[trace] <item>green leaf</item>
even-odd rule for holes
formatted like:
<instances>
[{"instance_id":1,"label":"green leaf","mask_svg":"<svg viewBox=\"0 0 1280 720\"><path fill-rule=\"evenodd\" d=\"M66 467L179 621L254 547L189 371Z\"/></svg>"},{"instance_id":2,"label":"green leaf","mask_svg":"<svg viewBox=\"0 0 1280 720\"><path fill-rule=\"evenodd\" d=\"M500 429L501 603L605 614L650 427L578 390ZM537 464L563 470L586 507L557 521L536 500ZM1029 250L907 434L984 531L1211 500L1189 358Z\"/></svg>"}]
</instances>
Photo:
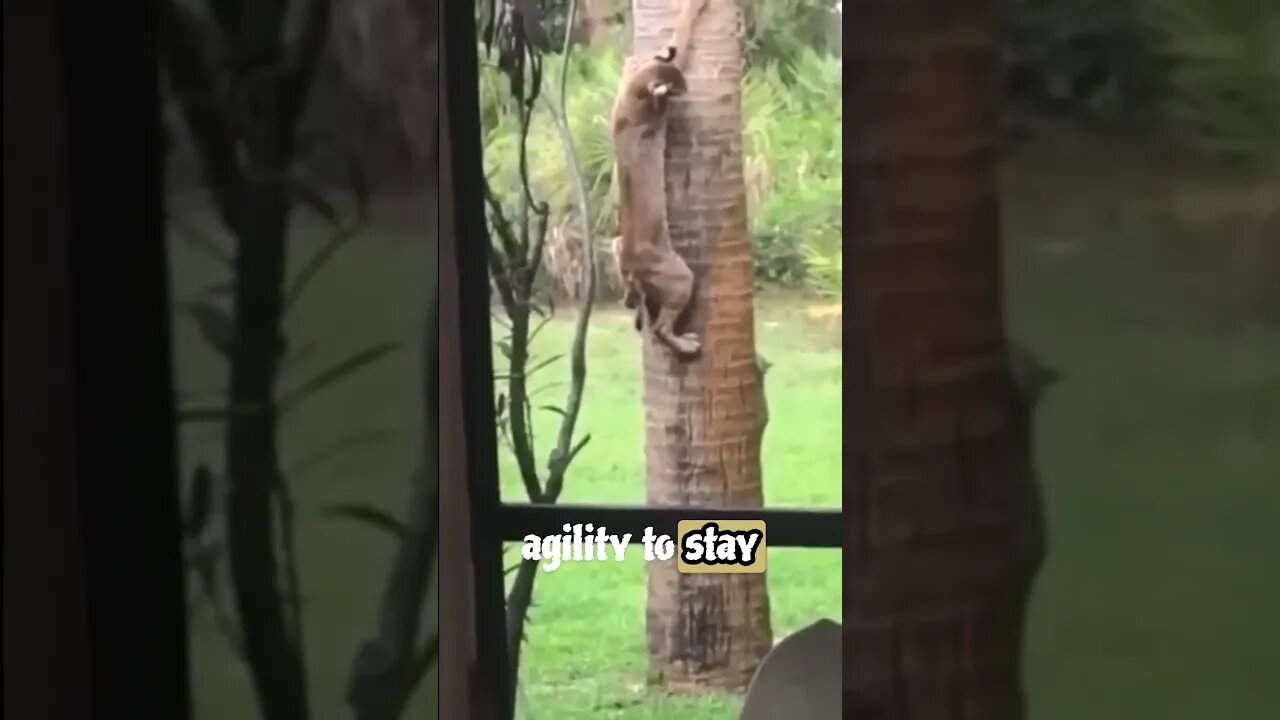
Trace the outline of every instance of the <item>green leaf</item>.
<instances>
[{"instance_id":1,"label":"green leaf","mask_svg":"<svg viewBox=\"0 0 1280 720\"><path fill-rule=\"evenodd\" d=\"M332 225L337 225L339 221L339 213L335 207L317 191L302 182L295 179L291 184L293 198L310 208Z\"/></svg>"},{"instance_id":2,"label":"green leaf","mask_svg":"<svg viewBox=\"0 0 1280 720\"><path fill-rule=\"evenodd\" d=\"M533 389L532 391L528 393L528 397L532 398L540 394L550 390L562 387L565 384L561 381L554 381Z\"/></svg>"},{"instance_id":3,"label":"green leaf","mask_svg":"<svg viewBox=\"0 0 1280 720\"><path fill-rule=\"evenodd\" d=\"M172 236L178 239L193 249L216 261L228 264L232 263L232 257L229 251L220 246L217 241L207 234L179 218L171 217L169 221L175 231Z\"/></svg>"},{"instance_id":4,"label":"green leaf","mask_svg":"<svg viewBox=\"0 0 1280 720\"><path fill-rule=\"evenodd\" d=\"M356 432L346 435L331 443L325 447L304 456L295 463L290 474L295 476L304 474L345 453L378 445L387 441L392 437L392 431L385 429L376 429Z\"/></svg>"},{"instance_id":5,"label":"green leaf","mask_svg":"<svg viewBox=\"0 0 1280 720\"><path fill-rule=\"evenodd\" d=\"M439 634L432 634L424 643L424 645L419 655L419 667L423 673L435 663L438 655L439 643Z\"/></svg>"},{"instance_id":6,"label":"green leaf","mask_svg":"<svg viewBox=\"0 0 1280 720\"><path fill-rule=\"evenodd\" d=\"M205 287L202 294L214 296L225 296L233 294L237 282L233 279L226 280L213 283Z\"/></svg>"},{"instance_id":7,"label":"green leaf","mask_svg":"<svg viewBox=\"0 0 1280 720\"><path fill-rule=\"evenodd\" d=\"M234 342L234 324L229 314L220 308L203 301L190 301L183 304L183 308L196 322L203 338L211 347L225 356L229 356Z\"/></svg>"},{"instance_id":8,"label":"green leaf","mask_svg":"<svg viewBox=\"0 0 1280 720\"><path fill-rule=\"evenodd\" d=\"M353 226L339 231L328 240L308 261L291 284L287 293L284 305L286 309L292 307L301 296L306 287L326 264L334 257L341 248L358 234L360 226Z\"/></svg>"},{"instance_id":9,"label":"green leaf","mask_svg":"<svg viewBox=\"0 0 1280 720\"><path fill-rule=\"evenodd\" d=\"M305 363L308 358L313 354L316 346L314 342L310 341L305 341L297 347L290 347L287 352L286 356L282 359L279 372L282 377L290 374L299 366Z\"/></svg>"},{"instance_id":10,"label":"green leaf","mask_svg":"<svg viewBox=\"0 0 1280 720\"><path fill-rule=\"evenodd\" d=\"M389 533L398 540L403 540L407 534L407 529L401 521L387 512L367 504L355 503L345 503L326 507L322 512L322 516L334 519L346 519L366 524Z\"/></svg>"},{"instance_id":11,"label":"green leaf","mask_svg":"<svg viewBox=\"0 0 1280 720\"><path fill-rule=\"evenodd\" d=\"M542 329L548 325L551 320L551 317L543 317L538 323L530 332L528 338L528 342L532 343L532 342L538 335Z\"/></svg>"},{"instance_id":12,"label":"green leaf","mask_svg":"<svg viewBox=\"0 0 1280 720\"><path fill-rule=\"evenodd\" d=\"M534 373L563 358L564 354L558 354L540 362L525 371L525 377L531 377Z\"/></svg>"},{"instance_id":13,"label":"green leaf","mask_svg":"<svg viewBox=\"0 0 1280 720\"><path fill-rule=\"evenodd\" d=\"M398 348L398 343L385 342L373 345L346 358L299 385L298 387L282 396L280 403L282 409L289 408L313 393L336 382L382 358Z\"/></svg>"}]
</instances>

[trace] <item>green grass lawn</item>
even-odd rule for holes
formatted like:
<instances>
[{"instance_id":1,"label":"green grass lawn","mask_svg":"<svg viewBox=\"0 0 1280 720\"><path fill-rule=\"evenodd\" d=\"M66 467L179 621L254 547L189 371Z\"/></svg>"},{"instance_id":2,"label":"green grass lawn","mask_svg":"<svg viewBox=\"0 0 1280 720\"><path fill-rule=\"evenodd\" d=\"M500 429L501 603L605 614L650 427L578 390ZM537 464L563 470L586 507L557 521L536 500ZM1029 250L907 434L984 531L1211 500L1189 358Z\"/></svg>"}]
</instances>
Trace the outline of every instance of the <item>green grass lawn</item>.
<instances>
[{"instance_id":1,"label":"green grass lawn","mask_svg":"<svg viewBox=\"0 0 1280 720\"><path fill-rule=\"evenodd\" d=\"M1238 313L1234 254L1244 218L1214 211L1215 199L1243 191L1237 178L1198 174L1160 157L1069 137L1060 147L1042 149L1005 173L1008 308L1011 330L1062 371L1066 379L1048 394L1039 416L1039 460L1049 508L1051 553L1033 599L1028 651L1030 694L1035 720L1150 718L1265 718L1280 707L1280 577L1275 556L1280 534L1280 333ZM1174 218L1200 215L1186 203L1198 194L1206 206L1199 223Z\"/></svg>"},{"instance_id":2,"label":"green grass lawn","mask_svg":"<svg viewBox=\"0 0 1280 720\"><path fill-rule=\"evenodd\" d=\"M540 573L529 643L523 661L524 704L530 718L730 718L739 699L721 694L698 698L669 697L645 690L644 628L645 568L641 557L629 557L622 563L565 564L552 573ZM760 304L758 350L774 364L767 376L771 420L765 436L764 465L767 504L774 506L839 506L841 499L841 355L834 330L806 317L802 300L772 296ZM566 479L564 502L644 503L643 425L638 344L630 316L611 308L602 313L591 331L587 395L579 425L593 436ZM780 637L821 617L840 618L840 552L833 550L770 549L768 578L775 631ZM569 344L573 327L567 322L551 324L538 335L535 350L549 357ZM509 455L502 464L504 500L521 501L526 497ZM538 438L552 438L558 417L549 411L537 421ZM563 403L564 387L557 384L539 395L538 403ZM559 380L559 374L549 369L532 385Z\"/></svg>"},{"instance_id":3,"label":"green grass lawn","mask_svg":"<svg viewBox=\"0 0 1280 720\"><path fill-rule=\"evenodd\" d=\"M1225 261L1238 222L1227 216L1196 224L1174 218L1174 190L1225 187L1226 181L1088 144L1027 150L1005 175L1009 328L1066 376L1045 400L1039 419L1039 456L1049 507L1052 552L1035 593L1027 649L1034 720L1257 719L1279 706L1280 575L1274 573L1280 502L1280 333L1241 321L1228 297L1235 281ZM310 401L286 422L282 447L288 462L352 432L382 427L396 432L392 442L344 457L292 482L299 505L311 686L316 720L347 718L342 698L352 651L371 626L391 547L381 533L319 517L323 505L353 499L398 508L414 457L418 414L417 338L432 256L399 225L383 227L352 247L324 273L288 323L292 347L315 346L288 371L292 383L369 343L398 338L406 350ZM541 576L523 672L526 718L730 719L739 701L732 697L673 698L645 689L643 642L644 568L636 561L572 566ZM773 365L768 377L771 419L763 451L769 505L834 505L840 503L841 355L835 332L804 316L801 298L767 293L758 303L758 343ZM569 476L564 499L571 502L641 502L643 491L637 345L624 315L606 310L591 329L587 397L580 426L594 436ZM778 549L769 553L774 632L782 635L823 616L840 616L839 552ZM193 631L193 672L198 716L210 720L254 718L245 671L202 614ZM217 388L224 377L185 318L177 317L175 354L182 388ZM179 245L175 249L175 293L183 299L222 276L215 264ZM217 431L184 432L184 460L217 459ZM538 340L541 355L563 352L570 328L553 322ZM407 717L431 717L436 688L422 690ZM522 500L522 491L504 456L503 497ZM538 399L562 403L564 386L555 384ZM539 439L549 438L555 417L538 418ZM542 381L559 381L557 365L542 372Z\"/></svg>"}]
</instances>

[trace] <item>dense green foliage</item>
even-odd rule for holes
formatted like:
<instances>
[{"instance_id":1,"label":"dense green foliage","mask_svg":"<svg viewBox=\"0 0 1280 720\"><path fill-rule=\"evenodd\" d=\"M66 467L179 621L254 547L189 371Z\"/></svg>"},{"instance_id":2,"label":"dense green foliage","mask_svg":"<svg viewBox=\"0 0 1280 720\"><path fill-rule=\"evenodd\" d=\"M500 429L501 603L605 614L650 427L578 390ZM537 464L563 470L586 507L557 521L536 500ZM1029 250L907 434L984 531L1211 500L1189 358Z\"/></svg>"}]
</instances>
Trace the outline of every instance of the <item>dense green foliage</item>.
<instances>
[{"instance_id":1,"label":"dense green foliage","mask_svg":"<svg viewBox=\"0 0 1280 720\"><path fill-rule=\"evenodd\" d=\"M1280 143L1280 6L1272 0L998 0L997 9L1008 107L1079 118L1134 119L1189 143L1212 156L1265 162L1274 159Z\"/></svg>"},{"instance_id":2,"label":"dense green foliage","mask_svg":"<svg viewBox=\"0 0 1280 720\"><path fill-rule=\"evenodd\" d=\"M839 278L829 271L838 265L842 236L842 105L840 64L831 56L804 49L789 61L770 61L746 73L743 96L744 160L751 203L750 219L759 277L781 283L817 282L821 289L839 291ZM824 274L811 272L815 265L828 269Z\"/></svg>"},{"instance_id":3,"label":"dense green foliage","mask_svg":"<svg viewBox=\"0 0 1280 720\"><path fill-rule=\"evenodd\" d=\"M841 237L841 81L839 64L833 57L803 48L789 61L766 61L746 73L743 96L743 132L745 173L752 202L750 216L760 278L787 284L818 280L827 289L840 287L830 268L838 268ZM603 45L573 53L565 87L566 116L591 200L592 227L598 243L612 237L616 208L615 191L612 185L613 151L607 121L623 60L615 46ZM486 168L493 186L510 208L520 199L517 110L506 100L505 80L494 66L483 67L481 92ZM565 223L573 211L572 186L564 159L562 143L545 105L538 103L528 137L528 173L535 197L549 201L554 224ZM558 103L562 58L549 55L544 66L544 101ZM817 264L826 269L821 273L810 272Z\"/></svg>"},{"instance_id":4,"label":"dense green foliage","mask_svg":"<svg viewBox=\"0 0 1280 720\"><path fill-rule=\"evenodd\" d=\"M1162 98L1162 108L1174 129L1197 141L1202 148L1216 155L1274 163L1280 160L1280 5L1270 0L1156 0L1149 5L1149 18L1155 33L1154 47L1167 64L1167 91Z\"/></svg>"},{"instance_id":5,"label":"dense green foliage","mask_svg":"<svg viewBox=\"0 0 1280 720\"><path fill-rule=\"evenodd\" d=\"M578 49L573 53L565 83L565 115L590 196L593 227L600 233L609 233L615 212L612 188L613 147L607 122L622 66L622 56L615 46L604 44L588 50ZM549 202L554 223L562 220L573 209L572 188L566 166L562 143L545 103L558 103L562 60L558 55L545 58L542 97L536 105L527 140L529 185L536 198ZM481 96L484 155L487 174L494 189L512 208L520 196L519 144L521 140L517 113L506 87L506 80L495 66L484 63L481 68Z\"/></svg>"},{"instance_id":6,"label":"dense green foliage","mask_svg":"<svg viewBox=\"0 0 1280 720\"><path fill-rule=\"evenodd\" d=\"M1013 119L1049 115L1074 121L1125 121L1215 157L1262 162L1275 159L1280 144L1280 25L1280 4L1262 0L997 0L1006 115ZM840 42L831 36L831 0L772 0L749 7L744 24L747 62L742 103L744 161L758 276L762 281L838 293L841 275L842 109L841 64L832 51ZM593 229L598 243L612 237L616 212L612 182L612 147L606 121L623 60L618 42L575 48L566 78L566 115L590 193ZM500 194L511 204L519 197L516 120L496 68L486 68L482 91L488 169ZM571 188L560 140L544 108L539 107L529 135L529 170L536 196L550 200L555 224L569 221L572 210ZM561 58L546 58L544 94L558 101Z\"/></svg>"},{"instance_id":7,"label":"dense green foliage","mask_svg":"<svg viewBox=\"0 0 1280 720\"><path fill-rule=\"evenodd\" d=\"M745 56L749 65L756 66L769 62L787 61L806 51L815 50L831 50L839 44L838 14L833 13L834 0L770 0L766 2L746 2L741 4L744 11Z\"/></svg>"},{"instance_id":8,"label":"dense green foliage","mask_svg":"<svg viewBox=\"0 0 1280 720\"><path fill-rule=\"evenodd\" d=\"M997 0L996 6L1006 93L1016 108L1076 115L1113 115L1140 109L1158 90L1160 71L1147 32L1134 2L1127 0Z\"/></svg>"}]
</instances>

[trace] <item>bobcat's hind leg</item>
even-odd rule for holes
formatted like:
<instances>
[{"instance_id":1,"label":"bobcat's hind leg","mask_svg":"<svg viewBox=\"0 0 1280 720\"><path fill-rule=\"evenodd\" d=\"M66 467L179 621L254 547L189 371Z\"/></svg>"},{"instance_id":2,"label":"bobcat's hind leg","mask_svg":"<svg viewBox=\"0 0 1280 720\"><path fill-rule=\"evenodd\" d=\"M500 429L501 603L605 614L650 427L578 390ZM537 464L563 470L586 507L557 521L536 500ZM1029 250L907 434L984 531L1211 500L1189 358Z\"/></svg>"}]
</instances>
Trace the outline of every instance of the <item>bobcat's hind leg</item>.
<instances>
[{"instance_id":1,"label":"bobcat's hind leg","mask_svg":"<svg viewBox=\"0 0 1280 720\"><path fill-rule=\"evenodd\" d=\"M661 340L678 354L687 357L696 356L700 350L700 342L697 336L691 333L676 335L673 328L675 321L684 309L683 307L663 306L659 312L658 316L653 325L653 334Z\"/></svg>"},{"instance_id":2,"label":"bobcat's hind leg","mask_svg":"<svg viewBox=\"0 0 1280 720\"><path fill-rule=\"evenodd\" d=\"M641 297L633 285L628 284L626 291L624 292L623 301L624 307L628 309L635 309L641 305Z\"/></svg>"},{"instance_id":3,"label":"bobcat's hind leg","mask_svg":"<svg viewBox=\"0 0 1280 720\"><path fill-rule=\"evenodd\" d=\"M649 296L659 298L660 302L653 324L652 333L680 355L688 357L697 355L700 350L700 341L696 334L690 333L678 335L674 331L675 324L688 306L692 298L694 285L694 277L684 260L673 252L669 252L662 262L661 272L654 278L656 286Z\"/></svg>"},{"instance_id":4,"label":"bobcat's hind leg","mask_svg":"<svg viewBox=\"0 0 1280 720\"><path fill-rule=\"evenodd\" d=\"M648 303L637 283L634 279L629 279L625 284L625 288L623 296L623 304L626 309L634 310L634 326L636 331L642 330L643 322L643 314L646 310Z\"/></svg>"}]
</instances>

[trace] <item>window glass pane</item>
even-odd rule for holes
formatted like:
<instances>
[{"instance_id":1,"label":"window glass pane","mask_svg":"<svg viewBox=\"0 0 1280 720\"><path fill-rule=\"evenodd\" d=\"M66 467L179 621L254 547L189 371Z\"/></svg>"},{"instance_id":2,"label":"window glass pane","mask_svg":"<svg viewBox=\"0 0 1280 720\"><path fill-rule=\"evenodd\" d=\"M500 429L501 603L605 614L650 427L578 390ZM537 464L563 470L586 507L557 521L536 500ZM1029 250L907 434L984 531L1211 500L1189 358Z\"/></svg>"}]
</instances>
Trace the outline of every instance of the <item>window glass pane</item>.
<instances>
[{"instance_id":1,"label":"window glass pane","mask_svg":"<svg viewBox=\"0 0 1280 720\"><path fill-rule=\"evenodd\" d=\"M210 14L189 14L191 3L173 3L175 41L163 59L169 141L167 204L169 219L173 329L181 439L194 714L198 720L351 717L354 709L401 693L410 697L404 717L435 716L435 680L417 675L374 698L361 687L372 653L362 650L378 631L384 591L395 562L424 548L398 538L394 526L425 527L434 522L434 460L424 473L424 347L427 309L435 276L435 152L433 79L424 48L436 41L435 10L414 16L415 3L340 4L316 25L307 13L328 3L294 3L304 21L300 37L291 22L243 33L242 44L263 36L267 47L238 47L223 13L252 3L216 3ZM410 594L405 609L429 618L429 628L385 640L405 643L417 657L435 631L434 599L423 589ZM266 58L283 41L289 65L242 71L202 42L218 37L217 50ZM414 567L430 570L430 554Z\"/></svg>"},{"instance_id":2,"label":"window glass pane","mask_svg":"<svg viewBox=\"0 0 1280 720\"><path fill-rule=\"evenodd\" d=\"M738 508L797 507L839 509L841 502L842 112L837 12L824 4L801 3L800 40L792 48L741 42L741 2L602 2L544 4L541 27L525 49L497 13L496 43L480 43L480 91L488 224L492 236L491 305L501 495L505 503L548 502ZM768 650L785 616L767 609L776 591L783 603L806 607L756 574L710 576L686 587L672 572L647 596L641 560L613 568L567 569L544 575L534 591L532 654L519 661L530 717L725 717L736 704L723 690L743 684ZM692 614L725 631L717 641L679 619ZM644 666L662 667L659 692L646 693ZM668 638L664 645L645 646L647 606L652 632ZM692 673L684 656L710 653L706 667ZM482 2L480 29L487 25L493 5ZM510 605L528 591L518 583L511 590ZM838 580L827 597L835 616ZM780 69L802 63L796 75Z\"/></svg>"}]
</instances>

